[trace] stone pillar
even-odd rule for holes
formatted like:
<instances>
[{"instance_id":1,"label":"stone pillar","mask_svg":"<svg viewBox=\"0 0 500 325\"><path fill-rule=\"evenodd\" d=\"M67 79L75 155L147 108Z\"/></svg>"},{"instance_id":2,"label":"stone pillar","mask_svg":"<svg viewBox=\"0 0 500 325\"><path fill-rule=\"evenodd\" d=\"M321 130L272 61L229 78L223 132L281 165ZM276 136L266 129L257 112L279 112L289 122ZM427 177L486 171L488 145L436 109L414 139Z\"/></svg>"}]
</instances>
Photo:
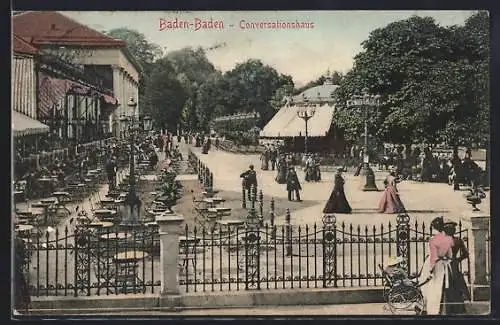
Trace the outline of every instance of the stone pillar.
<instances>
[{"instance_id":1,"label":"stone pillar","mask_svg":"<svg viewBox=\"0 0 500 325\"><path fill-rule=\"evenodd\" d=\"M490 300L490 283L488 283L486 276L487 261L492 259L488 259L486 254L491 253L491 249L487 249L487 245L491 245L490 241L485 240L490 237L490 216L471 216L473 243L474 269L472 289L472 298L476 301L481 301Z\"/></svg>"},{"instance_id":2,"label":"stone pillar","mask_svg":"<svg viewBox=\"0 0 500 325\"><path fill-rule=\"evenodd\" d=\"M177 278L179 254L179 236L182 232L180 225L184 222L184 218L181 216L173 213L156 216L156 221L159 227L160 243L160 259L161 281L160 295L179 294L179 283Z\"/></svg>"},{"instance_id":3,"label":"stone pillar","mask_svg":"<svg viewBox=\"0 0 500 325\"><path fill-rule=\"evenodd\" d=\"M113 133L118 137L120 137L122 128L119 120L121 111L124 104L124 100L121 96L121 83L120 68L117 64L112 66L113 74L113 91L114 95L118 100L119 104L116 110L113 111L112 115L112 120L110 120L110 128L113 123L113 120L116 121L116 128Z\"/></svg>"}]
</instances>

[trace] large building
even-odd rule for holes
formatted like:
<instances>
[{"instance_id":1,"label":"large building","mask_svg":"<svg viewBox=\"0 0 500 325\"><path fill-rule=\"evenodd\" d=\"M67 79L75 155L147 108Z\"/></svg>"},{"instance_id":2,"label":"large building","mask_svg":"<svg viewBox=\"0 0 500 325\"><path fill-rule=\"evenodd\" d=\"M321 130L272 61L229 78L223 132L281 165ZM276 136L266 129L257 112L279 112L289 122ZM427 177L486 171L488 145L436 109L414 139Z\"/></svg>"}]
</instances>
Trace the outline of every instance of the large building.
<instances>
[{"instance_id":1,"label":"large building","mask_svg":"<svg viewBox=\"0 0 500 325\"><path fill-rule=\"evenodd\" d=\"M284 142L286 148L291 151L298 152L303 152L305 145L305 135L306 131L305 122L298 114L298 111L305 109L315 112L308 121L308 151L313 152L329 152L342 151L344 144L332 124L335 108L333 95L335 90L338 86L332 84L331 78L326 78L324 84L310 88L296 96L289 98L285 104L266 125L260 133L260 137L264 142L269 141L280 140Z\"/></svg>"},{"instance_id":2,"label":"large building","mask_svg":"<svg viewBox=\"0 0 500 325\"><path fill-rule=\"evenodd\" d=\"M139 115L140 106L132 113L127 105L129 97L139 102L138 93L139 77L141 68L127 49L124 41L114 39L75 21L58 12L43 11L45 12L25 12L13 16L13 33L38 50L42 54L37 76L38 98L38 119L42 121L50 120L50 117L62 112L59 120L77 120L79 125L66 128L61 132L69 137L76 136L88 127L89 123L103 132L119 136L123 134L124 128L120 121L120 115ZM80 81L71 80L63 75L76 74L75 65L81 73Z\"/></svg>"}]
</instances>

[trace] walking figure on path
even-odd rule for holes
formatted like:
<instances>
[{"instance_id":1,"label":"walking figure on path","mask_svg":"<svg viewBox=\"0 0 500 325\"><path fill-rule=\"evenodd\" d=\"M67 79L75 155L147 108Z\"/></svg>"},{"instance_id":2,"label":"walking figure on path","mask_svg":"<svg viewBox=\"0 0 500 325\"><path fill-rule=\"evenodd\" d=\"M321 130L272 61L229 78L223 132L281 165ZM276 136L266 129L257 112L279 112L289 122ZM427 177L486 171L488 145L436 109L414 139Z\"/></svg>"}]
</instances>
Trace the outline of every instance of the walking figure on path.
<instances>
[{"instance_id":1,"label":"walking figure on path","mask_svg":"<svg viewBox=\"0 0 500 325\"><path fill-rule=\"evenodd\" d=\"M275 180L278 184L285 184L286 182L287 169L288 169L286 160L284 155L281 155L278 162L277 167L278 172L276 177Z\"/></svg>"},{"instance_id":2,"label":"walking figure on path","mask_svg":"<svg viewBox=\"0 0 500 325\"><path fill-rule=\"evenodd\" d=\"M384 181L385 189L379 204L378 212L381 213L392 214L397 213L401 213L405 211L405 207L400 199L399 194L397 188L398 179L395 171L391 171Z\"/></svg>"},{"instance_id":3,"label":"walking figure on path","mask_svg":"<svg viewBox=\"0 0 500 325\"><path fill-rule=\"evenodd\" d=\"M261 165L261 169L264 170L268 170L269 168L269 150L266 146L266 149L262 152L260 157Z\"/></svg>"},{"instance_id":4,"label":"walking figure on path","mask_svg":"<svg viewBox=\"0 0 500 325\"><path fill-rule=\"evenodd\" d=\"M296 172L293 166L290 166L286 177L286 181L288 194L288 200L292 202L292 192L295 192L295 197L298 202L302 201L300 197L300 192L298 192L302 189Z\"/></svg>"},{"instance_id":5,"label":"walking figure on path","mask_svg":"<svg viewBox=\"0 0 500 325\"><path fill-rule=\"evenodd\" d=\"M252 195L251 191L253 190L254 194L256 194L257 190L257 179L255 170L253 165L250 165L248 170L240 174L240 178L243 178L243 187L247 192L248 199L249 201L252 199Z\"/></svg>"},{"instance_id":6,"label":"walking figure on path","mask_svg":"<svg viewBox=\"0 0 500 325\"><path fill-rule=\"evenodd\" d=\"M271 167L273 171L275 170L276 166L277 159L278 155L276 147L273 145L272 145L269 152L269 158L271 163Z\"/></svg>"},{"instance_id":7,"label":"walking figure on path","mask_svg":"<svg viewBox=\"0 0 500 325\"><path fill-rule=\"evenodd\" d=\"M334 187L328 200L322 212L326 214L339 213L351 213L352 210L346 198L344 190L344 186L345 182L342 175L343 168L338 168L337 172L334 179Z\"/></svg>"}]
</instances>

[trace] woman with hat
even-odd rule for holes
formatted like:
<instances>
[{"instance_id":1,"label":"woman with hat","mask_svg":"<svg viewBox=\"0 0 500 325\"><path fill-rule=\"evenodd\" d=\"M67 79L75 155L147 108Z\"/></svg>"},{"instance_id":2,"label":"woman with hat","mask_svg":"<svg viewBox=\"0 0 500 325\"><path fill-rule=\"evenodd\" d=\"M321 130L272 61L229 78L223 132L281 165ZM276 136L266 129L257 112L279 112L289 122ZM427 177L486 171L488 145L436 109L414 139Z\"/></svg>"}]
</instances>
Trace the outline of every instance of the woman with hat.
<instances>
[{"instance_id":1,"label":"woman with hat","mask_svg":"<svg viewBox=\"0 0 500 325\"><path fill-rule=\"evenodd\" d=\"M446 292L447 307L446 314L463 314L466 312L464 302L466 300L470 300L470 294L463 275L460 271L460 263L464 260L468 258L469 254L464 242L461 238L455 237L457 222L448 222L444 224L444 233L452 238L454 243L452 248L451 267L451 276L449 282L449 287Z\"/></svg>"},{"instance_id":2,"label":"woman with hat","mask_svg":"<svg viewBox=\"0 0 500 325\"><path fill-rule=\"evenodd\" d=\"M380 213L392 214L397 213L401 213L405 211L404 205L400 199L398 190L396 184L398 183L398 179L394 170L391 170L389 174L386 178L384 182L385 186L385 189L380 201L378 211Z\"/></svg>"},{"instance_id":3,"label":"woman with hat","mask_svg":"<svg viewBox=\"0 0 500 325\"><path fill-rule=\"evenodd\" d=\"M351 213L352 210L346 198L344 190L344 186L345 182L342 175L343 168L338 168L337 172L334 179L334 187L328 200L322 212L326 214L337 213Z\"/></svg>"},{"instance_id":4,"label":"woman with hat","mask_svg":"<svg viewBox=\"0 0 500 325\"><path fill-rule=\"evenodd\" d=\"M429 241L429 248L430 254L424 263L420 277L425 280L418 282L424 283L421 287L425 302L426 312L429 315L434 315L445 314L448 310L447 306L446 291L450 287L452 248L454 244L453 238L444 233L444 222L443 217L438 217L431 222L431 226L437 231Z\"/></svg>"}]
</instances>

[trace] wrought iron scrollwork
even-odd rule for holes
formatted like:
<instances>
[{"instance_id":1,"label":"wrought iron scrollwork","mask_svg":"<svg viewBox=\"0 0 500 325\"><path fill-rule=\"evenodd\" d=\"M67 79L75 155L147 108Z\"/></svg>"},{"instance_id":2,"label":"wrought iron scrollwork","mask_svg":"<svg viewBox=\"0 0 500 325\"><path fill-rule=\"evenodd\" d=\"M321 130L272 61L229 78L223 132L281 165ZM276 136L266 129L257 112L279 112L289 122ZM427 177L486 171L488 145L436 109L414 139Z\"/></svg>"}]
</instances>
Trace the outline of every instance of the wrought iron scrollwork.
<instances>
[{"instance_id":1,"label":"wrought iron scrollwork","mask_svg":"<svg viewBox=\"0 0 500 325\"><path fill-rule=\"evenodd\" d=\"M245 262L246 288L247 290L256 289L260 289L260 227L259 229L260 221L254 207L252 206L247 217L246 223L245 240Z\"/></svg>"},{"instance_id":2,"label":"wrought iron scrollwork","mask_svg":"<svg viewBox=\"0 0 500 325\"><path fill-rule=\"evenodd\" d=\"M322 219L323 225L323 287L337 287L337 267L336 258L337 254L336 235L337 230L336 227L336 217L332 214L325 214Z\"/></svg>"},{"instance_id":3,"label":"wrought iron scrollwork","mask_svg":"<svg viewBox=\"0 0 500 325\"><path fill-rule=\"evenodd\" d=\"M75 268L76 273L75 294L80 293L87 295L90 295L90 272L91 268L90 249L90 233L84 219L87 215L83 212L79 212L79 218L74 229L75 247Z\"/></svg>"},{"instance_id":4,"label":"wrought iron scrollwork","mask_svg":"<svg viewBox=\"0 0 500 325\"><path fill-rule=\"evenodd\" d=\"M396 227L397 235L397 255L403 258L403 266L409 273L410 267L410 227L409 225L410 219L409 215L405 214L401 214L397 216L397 229Z\"/></svg>"}]
</instances>

